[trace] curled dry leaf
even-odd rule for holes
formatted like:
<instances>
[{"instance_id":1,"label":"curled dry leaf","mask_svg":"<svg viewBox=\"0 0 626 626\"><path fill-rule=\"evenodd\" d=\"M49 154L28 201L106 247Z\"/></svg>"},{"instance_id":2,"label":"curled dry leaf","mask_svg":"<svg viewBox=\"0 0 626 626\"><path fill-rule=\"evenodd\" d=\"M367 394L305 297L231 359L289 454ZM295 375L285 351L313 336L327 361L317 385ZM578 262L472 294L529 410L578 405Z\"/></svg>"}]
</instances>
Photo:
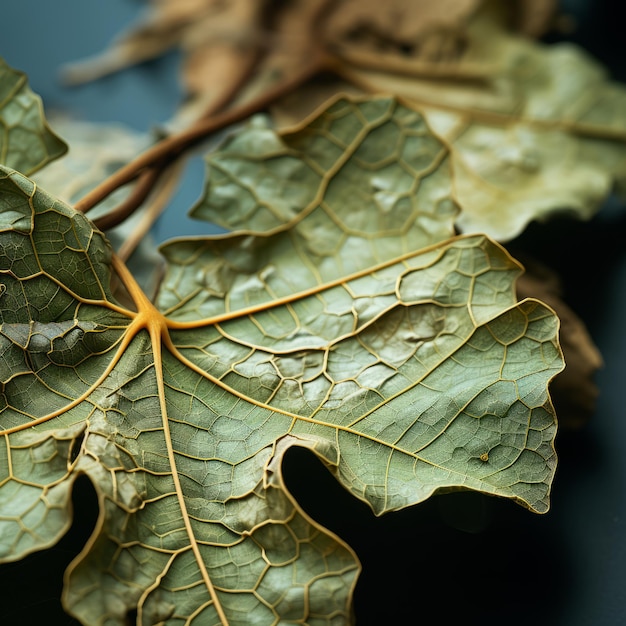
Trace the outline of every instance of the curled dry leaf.
<instances>
[{"instance_id":1,"label":"curled dry leaf","mask_svg":"<svg viewBox=\"0 0 626 626\"><path fill-rule=\"evenodd\" d=\"M269 624L351 622L350 602L360 565L352 549L305 514L286 488L281 473L282 457L291 446L305 447L318 456L343 486L379 514L413 505L436 493L463 488L506 497L538 512L546 511L556 460L553 444L557 425L546 385L563 367L554 312L537 300L516 301L513 284L522 269L503 248L482 235L453 237L455 215L447 150L417 112L391 99L356 101L343 99L294 132L280 134L257 124L239 133L208 159L210 177L195 216L220 220L235 231L231 235L174 241L163 249L169 268L153 305L99 232L85 217L39 189L24 176L4 168L0 177L0 382L0 513L1 559L12 560L55 543L71 523L71 488L77 475L86 474L96 487L101 513L94 535L66 573L65 607L86 625L122 626L133 611L143 623ZM123 282L135 305L131 309L118 302L109 288L113 274Z\"/></svg>"},{"instance_id":2,"label":"curled dry leaf","mask_svg":"<svg viewBox=\"0 0 626 626\"><path fill-rule=\"evenodd\" d=\"M319 63L320 43L320 33L316 26L333 0L290 0L279 5L267 1L264 14L259 11L261 3L253 3L257 10L253 16L248 12L245 25L231 13L231 18L224 20L228 25L225 30L234 29L239 41L236 54L231 57L232 64L240 66L227 73L227 65L213 55L205 60L201 56L193 57L205 50L209 55L210 45L215 45L216 37L210 38L206 46L188 56L183 69L183 79L189 96L176 115L174 122L178 127L190 124L196 119L232 103L241 104L252 101L278 84L297 76L308 66ZM214 67L227 74L222 81L216 76L209 76L206 70ZM214 99L207 102L207 96ZM242 33L247 32L247 39Z\"/></svg>"},{"instance_id":3,"label":"curled dry leaf","mask_svg":"<svg viewBox=\"0 0 626 626\"><path fill-rule=\"evenodd\" d=\"M349 57L358 55L358 49L365 49L368 54L390 54L413 61L444 63L456 62L463 55L465 23L480 4L482 0L441 0L437 2L426 0L415 0L408 2L401 0L390 0L383 5L377 0L343 0L334 7L324 25L324 36L330 46Z\"/></svg>"}]
</instances>

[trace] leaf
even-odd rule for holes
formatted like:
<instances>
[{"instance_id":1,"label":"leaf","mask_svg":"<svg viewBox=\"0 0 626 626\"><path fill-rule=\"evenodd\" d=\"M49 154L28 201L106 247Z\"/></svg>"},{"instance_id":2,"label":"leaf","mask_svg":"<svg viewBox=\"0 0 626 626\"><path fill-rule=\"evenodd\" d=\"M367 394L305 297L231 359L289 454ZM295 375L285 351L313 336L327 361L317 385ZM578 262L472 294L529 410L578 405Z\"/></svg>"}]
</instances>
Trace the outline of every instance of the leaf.
<instances>
[{"instance_id":1,"label":"leaf","mask_svg":"<svg viewBox=\"0 0 626 626\"><path fill-rule=\"evenodd\" d=\"M152 0L146 13L108 49L95 57L71 64L64 69L65 80L73 84L94 80L108 74L162 55L175 47L183 52L182 81L187 97L174 118L174 125L182 126L233 105L247 102L304 72L319 60L321 52L339 57L349 65L375 67L417 75L456 75L456 64L464 53L467 24L482 5L493 5L479 0L448 0L435 3L424 0L377 2L369 0L290 0L286 2L273 0L184 0L174 3ZM507 25L517 25L526 32L543 30L550 14L551 0L536 1L520 0L497 3Z\"/></svg>"},{"instance_id":2,"label":"leaf","mask_svg":"<svg viewBox=\"0 0 626 626\"><path fill-rule=\"evenodd\" d=\"M4 60L0 57L0 163L19 170L29 175L66 152L68 146L51 131L45 120L41 99L28 88L26 75L9 67Z\"/></svg>"},{"instance_id":3,"label":"leaf","mask_svg":"<svg viewBox=\"0 0 626 626\"><path fill-rule=\"evenodd\" d=\"M502 242L515 238L534 220L543 220L560 211L588 220L597 211L613 188L626 189L626 89L608 80L604 70L574 45L541 45L512 32L517 28L527 36L544 32L556 9L554 0L423 2L402 2L294 0L277 4L254 0L220 3L210 0L189 0L176 10L161 2L154 2L149 17L100 60L120 56L132 63L176 45L185 49L185 79L189 98L175 120L183 125L215 111L248 102L318 67L339 75L353 89L405 97L421 109L432 129L451 149L456 197L461 207L457 227L463 233L485 233ZM329 88L297 88L289 105L299 123L305 105L309 113L327 98ZM86 75L99 68L98 61L85 67ZM144 45L146 36L157 46ZM330 89L342 86L329 80ZM240 35L249 43L241 45Z\"/></svg>"},{"instance_id":4,"label":"leaf","mask_svg":"<svg viewBox=\"0 0 626 626\"><path fill-rule=\"evenodd\" d=\"M417 63L447 63L458 60L463 48L463 33L465 24L480 4L482 0L445 0L435 3L424 0L414 0L409 3L399 0L391 0L384 5L372 0L343 0L337 4L329 14L324 27L324 33L327 39L342 50L339 54L351 56L357 50L364 50L368 53L388 54L408 58Z\"/></svg>"},{"instance_id":5,"label":"leaf","mask_svg":"<svg viewBox=\"0 0 626 626\"><path fill-rule=\"evenodd\" d=\"M358 49L365 50L372 54L395 56L397 61L404 57L407 69L413 64L413 73L418 74L425 70L432 74L438 65L442 74L464 57L467 40L467 29L477 14L485 11L498 16L504 30L521 32L530 37L542 36L549 28L558 4L556 0L508 0L504 2L477 0L442 0L435 2L424 0L413 0L407 3L402 0L391 0L384 4L371 0L340 0L329 13L324 29L327 39L351 58Z\"/></svg>"},{"instance_id":6,"label":"leaf","mask_svg":"<svg viewBox=\"0 0 626 626\"><path fill-rule=\"evenodd\" d=\"M257 124L233 137L209 161L209 182L196 216L221 215L225 224L240 230L229 235L171 242L163 250L170 266L155 306L145 297L128 271L85 217L47 195L21 175L6 169L0 181L1 308L0 547L9 560L53 544L70 524L69 496L75 476L86 473L97 488L102 515L92 539L66 573L65 607L86 625L121 625L136 608L138 623L184 624L350 623L350 600L359 568L357 556L338 538L311 520L286 491L281 472L282 455L293 445L308 448L323 461L344 487L380 514L421 502L435 492L464 488L509 498L538 512L546 511L556 461L553 444L556 426L546 384L563 367L554 313L535 299L516 303L513 282L521 269L502 248L483 236L451 237L456 208L452 200L446 148L431 133L420 114L389 99L357 102L341 99L296 132L280 135ZM112 273L118 274L135 303L136 311L119 305L109 290Z\"/></svg>"},{"instance_id":7,"label":"leaf","mask_svg":"<svg viewBox=\"0 0 626 626\"><path fill-rule=\"evenodd\" d=\"M150 137L119 124L99 124L77 121L61 116L52 118L56 127L70 143L71 149L64 157L50 164L33 177L33 181L63 202L72 205L118 169L127 163L150 145ZM115 252L124 260L129 259L128 265L137 281L146 293L154 293L162 272L161 259L149 231L158 215L151 202L115 228L107 229L107 237ZM93 221L117 208L128 196L130 191L127 187L116 190L88 214Z\"/></svg>"},{"instance_id":8,"label":"leaf","mask_svg":"<svg viewBox=\"0 0 626 626\"><path fill-rule=\"evenodd\" d=\"M418 105L435 133L451 147L456 196L462 208L457 225L462 232L484 232L500 241L507 241L520 234L530 221L544 219L557 212L569 212L587 220L597 211L614 186L623 191L626 180L626 88L607 80L606 72L579 49L568 44L545 46L506 34L487 17L475 21L469 32L470 47L456 70L461 77L464 64L469 63L471 73L475 73L474 56L501 59L501 68L481 84L472 81L407 79L380 72L350 70L349 79L369 90L398 94Z\"/></svg>"}]
</instances>

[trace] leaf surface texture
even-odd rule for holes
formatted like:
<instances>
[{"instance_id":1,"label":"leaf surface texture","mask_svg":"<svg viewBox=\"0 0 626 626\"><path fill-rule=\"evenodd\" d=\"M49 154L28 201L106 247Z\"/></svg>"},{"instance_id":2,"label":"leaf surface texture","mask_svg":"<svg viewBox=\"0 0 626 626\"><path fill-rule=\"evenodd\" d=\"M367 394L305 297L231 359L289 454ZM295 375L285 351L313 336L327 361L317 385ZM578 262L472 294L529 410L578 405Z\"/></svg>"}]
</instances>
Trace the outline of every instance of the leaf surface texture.
<instances>
[{"instance_id":1,"label":"leaf surface texture","mask_svg":"<svg viewBox=\"0 0 626 626\"><path fill-rule=\"evenodd\" d=\"M536 511L545 512L556 461L553 444L556 426L546 384L564 366L557 340L558 318L538 300L515 301L514 282L522 268L499 246L483 235L454 237L457 208L452 196L448 148L430 131L421 114L389 98L366 101L341 99L294 132L278 134L257 122L239 133L208 159L208 182L194 215L218 221L233 231L229 235L174 241L162 249L169 268L153 305L92 223L15 172L4 168L1 179L0 256L0 536L4 559L14 559L54 543L70 524L69 499L74 477L87 473L98 491L102 515L94 536L68 571L64 605L85 624L123 625L127 613L138 609L138 624L349 624L351 596L359 569L357 557L341 540L309 518L284 487L280 460L291 446L302 446L317 454L344 487L380 514L421 502L437 491L465 488L512 499ZM116 273L136 305L130 310L116 301L109 285Z\"/></svg>"},{"instance_id":2,"label":"leaf surface texture","mask_svg":"<svg viewBox=\"0 0 626 626\"><path fill-rule=\"evenodd\" d=\"M67 148L64 142L51 131L43 115L43 108L40 97L32 92L28 85L26 75L12 68L0 57L0 163L29 175L35 172L49 162L65 153Z\"/></svg>"}]
</instances>

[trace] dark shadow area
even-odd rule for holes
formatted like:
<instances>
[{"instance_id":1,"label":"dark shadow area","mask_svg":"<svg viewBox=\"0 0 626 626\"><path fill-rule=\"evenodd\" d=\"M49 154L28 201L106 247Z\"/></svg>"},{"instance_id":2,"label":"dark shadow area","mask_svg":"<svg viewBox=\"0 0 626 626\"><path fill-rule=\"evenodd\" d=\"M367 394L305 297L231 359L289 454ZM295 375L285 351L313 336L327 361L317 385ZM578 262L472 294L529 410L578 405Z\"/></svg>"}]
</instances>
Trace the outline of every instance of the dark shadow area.
<instances>
[{"instance_id":1,"label":"dark shadow area","mask_svg":"<svg viewBox=\"0 0 626 626\"><path fill-rule=\"evenodd\" d=\"M489 623L511 626L554 623L571 590L574 571L550 514L538 516L510 502L470 492L459 492L434 497L422 504L377 518L371 512L368 506L346 492L309 451L294 448L287 453L283 465L287 487L311 517L336 533L354 548L362 562L363 570L354 596L357 626L430 623L480 626Z\"/></svg>"},{"instance_id":2,"label":"dark shadow area","mask_svg":"<svg viewBox=\"0 0 626 626\"><path fill-rule=\"evenodd\" d=\"M612 271L618 270L624 254L624 242L626 238L626 208L614 198L591 221L585 221L567 216L558 217L542 223L532 222L524 233L506 246L513 256L523 263L528 258L540 261L558 274L563 288L563 300L588 324L593 336L595 328L603 321L602 308L610 305L612 297L611 288L613 281Z\"/></svg>"},{"instance_id":3,"label":"dark shadow area","mask_svg":"<svg viewBox=\"0 0 626 626\"><path fill-rule=\"evenodd\" d=\"M92 533L97 519L98 509L96 491L87 477L81 475L75 482L72 495L72 502L74 510L74 520L72 526L56 545L46 550L34 553L17 562L0 565L0 583L2 603L0 607L0 624L8 626L79 626L78 622L65 613L60 601L65 570L74 557L80 552Z\"/></svg>"},{"instance_id":4,"label":"dark shadow area","mask_svg":"<svg viewBox=\"0 0 626 626\"><path fill-rule=\"evenodd\" d=\"M561 0L560 5L565 14L573 17L573 29L569 32L552 32L544 40L549 43L565 40L573 42L583 47L599 61L610 68L611 75L615 80L626 81L626 66L623 62L624 56L624 24L626 20L626 5L620 0Z\"/></svg>"},{"instance_id":5,"label":"dark shadow area","mask_svg":"<svg viewBox=\"0 0 626 626\"><path fill-rule=\"evenodd\" d=\"M133 609L133 610L128 611L125 617L125 625L128 626L135 626L137 623L138 614L138 610L137 609Z\"/></svg>"}]
</instances>

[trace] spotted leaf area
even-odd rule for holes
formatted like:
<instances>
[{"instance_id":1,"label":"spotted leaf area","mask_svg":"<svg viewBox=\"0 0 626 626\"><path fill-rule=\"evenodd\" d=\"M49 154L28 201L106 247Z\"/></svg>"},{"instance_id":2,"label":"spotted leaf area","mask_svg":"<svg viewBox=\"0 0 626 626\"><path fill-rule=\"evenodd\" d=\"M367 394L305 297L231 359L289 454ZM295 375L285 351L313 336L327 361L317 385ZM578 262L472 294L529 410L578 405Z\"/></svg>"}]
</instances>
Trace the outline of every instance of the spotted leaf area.
<instances>
[{"instance_id":1,"label":"spotted leaf area","mask_svg":"<svg viewBox=\"0 0 626 626\"><path fill-rule=\"evenodd\" d=\"M318 456L345 488L380 514L416 504L439 491L464 488L509 498L537 512L546 512L556 461L553 444L556 424L546 385L563 367L554 312L536 300L515 301L514 282L522 268L497 244L482 235L454 237L455 203L452 196L448 153L416 111L390 99L338 100L295 131L279 134L255 122L229 139L208 161L207 187L194 215L222 223L231 234L175 241L162 248L169 267L155 302L150 302L100 233L87 220L14 171L2 169L0 227L0 557L9 561L54 544L71 523L70 494L75 476L87 474L99 494L102 518L87 546L67 570L64 606L85 625L121 625L133 614L137 624L191 625L350 624L352 595L361 565L351 548L308 516L285 488L280 464L287 449L300 445ZM135 306L129 310L114 300L110 285L113 275L122 282Z\"/></svg>"}]
</instances>

